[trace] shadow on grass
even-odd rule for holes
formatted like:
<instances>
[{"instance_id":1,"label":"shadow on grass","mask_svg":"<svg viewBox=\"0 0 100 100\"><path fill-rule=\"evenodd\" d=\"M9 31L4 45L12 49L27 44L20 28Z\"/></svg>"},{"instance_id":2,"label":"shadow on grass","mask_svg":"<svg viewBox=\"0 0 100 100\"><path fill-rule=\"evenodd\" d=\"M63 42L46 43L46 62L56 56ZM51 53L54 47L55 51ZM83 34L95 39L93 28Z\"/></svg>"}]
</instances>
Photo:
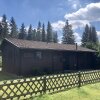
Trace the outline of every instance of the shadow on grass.
<instances>
[{"instance_id":1,"label":"shadow on grass","mask_svg":"<svg viewBox=\"0 0 100 100\"><path fill-rule=\"evenodd\" d=\"M0 81L6 80L19 78L19 77L12 74L6 73L2 71L0 71Z\"/></svg>"}]
</instances>

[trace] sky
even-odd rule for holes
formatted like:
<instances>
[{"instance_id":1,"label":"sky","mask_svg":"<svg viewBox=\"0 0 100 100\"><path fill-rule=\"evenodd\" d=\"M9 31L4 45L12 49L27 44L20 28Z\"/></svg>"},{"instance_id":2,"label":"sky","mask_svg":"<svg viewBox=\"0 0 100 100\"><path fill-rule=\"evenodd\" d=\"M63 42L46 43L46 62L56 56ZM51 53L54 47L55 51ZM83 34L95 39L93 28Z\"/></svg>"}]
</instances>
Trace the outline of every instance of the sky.
<instances>
[{"instance_id":1,"label":"sky","mask_svg":"<svg viewBox=\"0 0 100 100\"><path fill-rule=\"evenodd\" d=\"M11 20L9 19L13 16L19 28L24 21L24 25L25 23L26 29L31 23L35 29L37 27L37 23L40 21L46 25L47 25L47 22L50 21L53 28L53 30L57 31L58 33L58 34L60 41L62 37L62 28L64 25L66 20L68 19L70 24L72 25L73 30L75 37L77 43L80 44L81 42L81 37L84 30L84 26L87 24L90 26L95 26L97 31L97 34L100 40L100 0L0 0L0 18L2 18L2 15L5 14L6 14L7 18L7 20Z\"/></svg>"}]
</instances>

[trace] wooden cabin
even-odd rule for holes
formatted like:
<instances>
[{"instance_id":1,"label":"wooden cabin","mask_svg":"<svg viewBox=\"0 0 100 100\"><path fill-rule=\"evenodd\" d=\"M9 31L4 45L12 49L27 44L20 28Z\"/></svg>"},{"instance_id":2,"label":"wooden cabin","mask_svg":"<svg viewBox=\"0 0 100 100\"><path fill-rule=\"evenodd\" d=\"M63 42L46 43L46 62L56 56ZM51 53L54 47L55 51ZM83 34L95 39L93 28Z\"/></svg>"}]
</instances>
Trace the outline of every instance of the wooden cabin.
<instances>
[{"instance_id":1,"label":"wooden cabin","mask_svg":"<svg viewBox=\"0 0 100 100\"><path fill-rule=\"evenodd\" d=\"M41 42L24 40L18 39L8 38L7 40L7 38L3 40L1 47L2 51L3 71L11 73L18 75L25 76L39 74L47 73L51 73L60 72L68 70L78 70L91 69L95 69L95 51L90 49L85 48L75 45L64 44L52 43Z\"/></svg>"}]
</instances>

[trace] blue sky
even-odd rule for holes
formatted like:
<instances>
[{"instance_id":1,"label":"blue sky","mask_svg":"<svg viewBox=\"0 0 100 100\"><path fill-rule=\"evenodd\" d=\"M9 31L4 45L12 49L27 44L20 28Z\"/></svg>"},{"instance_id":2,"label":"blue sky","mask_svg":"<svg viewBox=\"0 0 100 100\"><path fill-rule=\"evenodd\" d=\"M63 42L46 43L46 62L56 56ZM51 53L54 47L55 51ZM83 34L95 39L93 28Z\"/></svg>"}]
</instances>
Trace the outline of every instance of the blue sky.
<instances>
[{"instance_id":1,"label":"blue sky","mask_svg":"<svg viewBox=\"0 0 100 100\"><path fill-rule=\"evenodd\" d=\"M69 19L69 23L71 23L73 27L73 29L76 39L77 42L79 43L81 39L82 31L83 33L83 28L85 25L86 24L93 25L95 26L97 30L98 36L100 36L100 26L99 28L100 22L100 0L0 0L0 16L2 16L4 14L8 15L7 16L8 21L13 16L15 19L18 26L19 28L24 21L26 27L28 27L30 23L31 25L32 23L33 27L37 27L38 20L39 21L44 22L46 25L49 19L50 23L51 22L53 29L58 31L59 38L61 38L61 30L64 25L65 20L68 19Z\"/></svg>"}]
</instances>

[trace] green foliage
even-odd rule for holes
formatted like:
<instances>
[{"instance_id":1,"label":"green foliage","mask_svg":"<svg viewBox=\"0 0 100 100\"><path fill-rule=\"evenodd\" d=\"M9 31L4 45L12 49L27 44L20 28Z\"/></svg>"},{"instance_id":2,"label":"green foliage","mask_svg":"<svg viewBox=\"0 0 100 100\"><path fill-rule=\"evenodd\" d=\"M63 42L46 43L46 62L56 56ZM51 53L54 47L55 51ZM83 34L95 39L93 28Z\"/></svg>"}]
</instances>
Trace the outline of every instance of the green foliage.
<instances>
[{"instance_id":1,"label":"green foliage","mask_svg":"<svg viewBox=\"0 0 100 100\"><path fill-rule=\"evenodd\" d=\"M94 26L90 27L89 37L89 41L93 42L94 43L98 42L97 34L96 30Z\"/></svg>"},{"instance_id":2,"label":"green foliage","mask_svg":"<svg viewBox=\"0 0 100 100\"><path fill-rule=\"evenodd\" d=\"M7 33L9 33L8 28L7 19L5 14L1 17L3 17L2 20L1 25L2 23L2 34L1 32L2 36L1 39L2 37L2 39L6 37L8 37L9 34Z\"/></svg>"},{"instance_id":3,"label":"green foliage","mask_svg":"<svg viewBox=\"0 0 100 100\"><path fill-rule=\"evenodd\" d=\"M64 27L63 28L63 32L62 43L65 44L75 44L75 39L73 34L72 27L73 26L69 25L68 20L67 20Z\"/></svg>"},{"instance_id":4,"label":"green foliage","mask_svg":"<svg viewBox=\"0 0 100 100\"><path fill-rule=\"evenodd\" d=\"M33 34L32 25L30 24L28 31L27 41L28 40L32 40L33 38Z\"/></svg>"},{"instance_id":5,"label":"green foliage","mask_svg":"<svg viewBox=\"0 0 100 100\"><path fill-rule=\"evenodd\" d=\"M53 32L53 41L54 43L58 43L58 37L57 32Z\"/></svg>"},{"instance_id":6,"label":"green foliage","mask_svg":"<svg viewBox=\"0 0 100 100\"><path fill-rule=\"evenodd\" d=\"M35 42L36 38L36 29L34 29L32 33L33 35L33 39Z\"/></svg>"},{"instance_id":7,"label":"green foliage","mask_svg":"<svg viewBox=\"0 0 100 100\"><path fill-rule=\"evenodd\" d=\"M3 35L2 30L3 32L3 27L1 21L0 23L0 42L2 39Z\"/></svg>"},{"instance_id":8,"label":"green foliage","mask_svg":"<svg viewBox=\"0 0 100 100\"><path fill-rule=\"evenodd\" d=\"M10 37L15 38L17 38L18 34L17 26L15 21L13 17L12 16L10 23L11 30L10 35Z\"/></svg>"},{"instance_id":9,"label":"green foliage","mask_svg":"<svg viewBox=\"0 0 100 100\"><path fill-rule=\"evenodd\" d=\"M39 20L38 25L36 35L36 39L37 41L41 41L41 22Z\"/></svg>"},{"instance_id":10,"label":"green foliage","mask_svg":"<svg viewBox=\"0 0 100 100\"><path fill-rule=\"evenodd\" d=\"M21 39L25 39L26 37L26 32L24 23L23 22L20 30L19 37L17 38Z\"/></svg>"},{"instance_id":11,"label":"green foliage","mask_svg":"<svg viewBox=\"0 0 100 100\"><path fill-rule=\"evenodd\" d=\"M95 43L91 42L87 42L84 47L94 50L98 51L96 53L96 54L99 58L100 56L100 43L99 42Z\"/></svg>"},{"instance_id":12,"label":"green foliage","mask_svg":"<svg viewBox=\"0 0 100 100\"><path fill-rule=\"evenodd\" d=\"M98 44L96 43L91 42L87 42L85 45L85 47L90 49L97 50L97 48Z\"/></svg>"},{"instance_id":13,"label":"green foliage","mask_svg":"<svg viewBox=\"0 0 100 100\"><path fill-rule=\"evenodd\" d=\"M89 28L88 24L86 24L85 29L82 36L82 41L81 39L82 43L82 46L85 46L86 44L86 42L88 42Z\"/></svg>"},{"instance_id":14,"label":"green foliage","mask_svg":"<svg viewBox=\"0 0 100 100\"><path fill-rule=\"evenodd\" d=\"M47 30L47 42L53 42L53 35L51 23L48 21Z\"/></svg>"},{"instance_id":15,"label":"green foliage","mask_svg":"<svg viewBox=\"0 0 100 100\"><path fill-rule=\"evenodd\" d=\"M42 28L42 41L45 42L46 42L46 38L45 29L45 25L43 23Z\"/></svg>"},{"instance_id":16,"label":"green foliage","mask_svg":"<svg viewBox=\"0 0 100 100\"><path fill-rule=\"evenodd\" d=\"M0 55L0 67L2 67L2 57ZM1 53L1 52L0 51L0 53Z\"/></svg>"},{"instance_id":17,"label":"green foliage","mask_svg":"<svg viewBox=\"0 0 100 100\"><path fill-rule=\"evenodd\" d=\"M86 24L85 29L82 36L82 41L81 39L82 43L82 46L86 47L84 46L89 47L86 45L91 45L92 47L91 43L96 44L98 41L96 30L94 26L90 27ZM93 48L88 47L91 49Z\"/></svg>"},{"instance_id":18,"label":"green foliage","mask_svg":"<svg viewBox=\"0 0 100 100\"><path fill-rule=\"evenodd\" d=\"M100 43L99 43L96 45L95 46L97 52L97 56L100 57Z\"/></svg>"}]
</instances>

